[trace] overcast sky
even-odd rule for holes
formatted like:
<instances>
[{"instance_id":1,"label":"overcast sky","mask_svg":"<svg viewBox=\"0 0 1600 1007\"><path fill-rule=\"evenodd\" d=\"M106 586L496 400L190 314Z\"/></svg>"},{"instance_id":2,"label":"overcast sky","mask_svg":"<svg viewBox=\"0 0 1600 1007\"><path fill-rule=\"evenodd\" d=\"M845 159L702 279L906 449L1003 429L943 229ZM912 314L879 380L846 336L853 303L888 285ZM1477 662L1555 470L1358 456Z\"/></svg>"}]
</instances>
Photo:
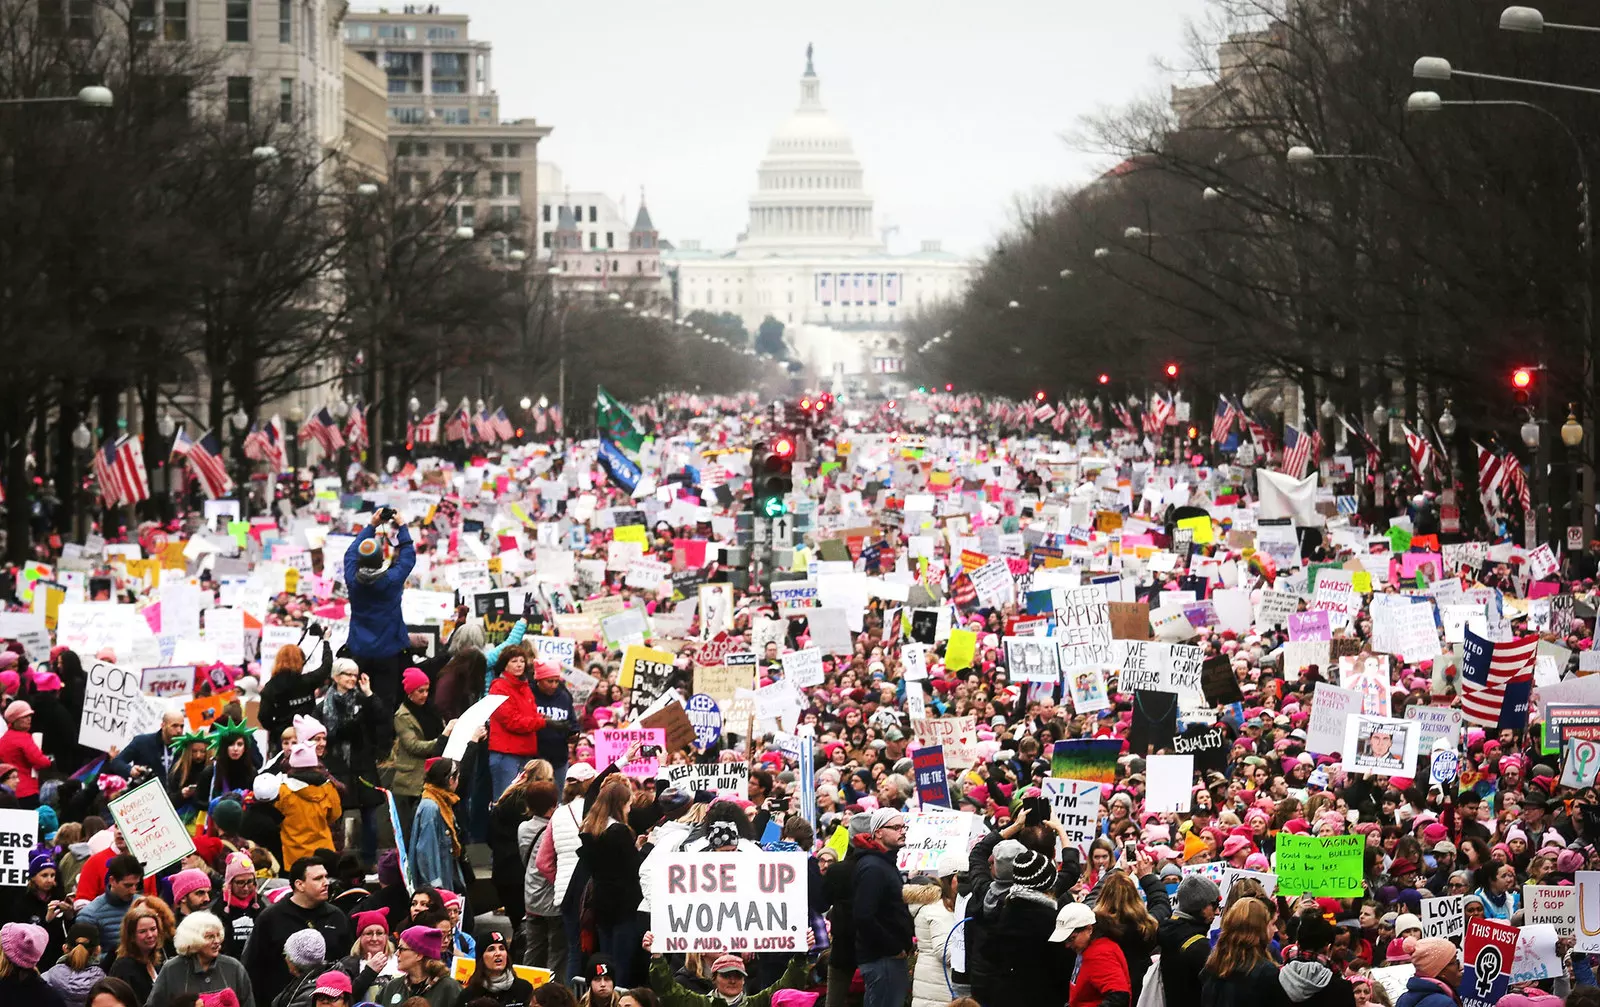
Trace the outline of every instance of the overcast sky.
<instances>
[{"instance_id":1,"label":"overcast sky","mask_svg":"<svg viewBox=\"0 0 1600 1007\"><path fill-rule=\"evenodd\" d=\"M940 238L954 251L978 253L1004 228L1016 195L1082 181L1109 165L1104 157L1071 149L1060 134L1075 129L1081 115L1164 91L1172 79L1156 65L1182 62L1186 20L1204 17L1204 0L815 0L800 4L763 0L613 0L607 4L530 0L440 0L444 10L472 15L472 36L494 43L494 80L504 117L532 116L555 129L539 154L559 164L571 189L601 189L634 205L643 184L656 226L669 241L699 238L706 247L728 246L745 224L747 199L771 134L796 106L806 44L814 42L824 105L851 133L876 202L878 225L897 224L896 249L914 248L921 238Z\"/></svg>"}]
</instances>

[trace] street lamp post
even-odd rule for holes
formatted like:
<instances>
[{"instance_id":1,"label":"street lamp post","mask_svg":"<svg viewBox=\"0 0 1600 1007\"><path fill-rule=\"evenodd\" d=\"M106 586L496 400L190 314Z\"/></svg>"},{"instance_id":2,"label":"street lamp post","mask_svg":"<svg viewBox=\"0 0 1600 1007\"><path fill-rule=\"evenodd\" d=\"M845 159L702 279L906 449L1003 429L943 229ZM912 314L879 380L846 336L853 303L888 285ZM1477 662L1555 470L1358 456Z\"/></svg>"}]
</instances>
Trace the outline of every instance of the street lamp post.
<instances>
[{"instance_id":1,"label":"street lamp post","mask_svg":"<svg viewBox=\"0 0 1600 1007\"><path fill-rule=\"evenodd\" d=\"M1584 468L1580 447L1585 437L1584 426L1576 419L1576 403L1569 403L1568 416L1559 431L1560 438L1567 449L1568 461L1571 472L1569 476L1569 490L1570 508L1568 521L1567 544L1569 551L1587 550L1588 544L1586 517L1583 513L1584 502L1578 488ZM1572 530L1575 526L1582 538L1576 550L1572 545ZM1578 518L1577 524L1572 523L1574 516Z\"/></svg>"},{"instance_id":2,"label":"street lamp post","mask_svg":"<svg viewBox=\"0 0 1600 1007\"><path fill-rule=\"evenodd\" d=\"M0 105L46 104L53 103L75 103L83 107L98 108L111 107L114 103L113 92L108 88L101 86L86 86L73 95L65 96L0 99Z\"/></svg>"},{"instance_id":3,"label":"street lamp post","mask_svg":"<svg viewBox=\"0 0 1600 1007\"><path fill-rule=\"evenodd\" d=\"M1595 344L1593 282L1594 278L1592 205L1590 191L1590 171L1582 142L1566 121L1542 105L1522 100L1442 100L1436 92L1418 91L1407 97L1406 110L1413 113L1430 113L1457 107L1517 108L1536 112L1556 124L1567 137L1574 151L1580 180L1579 188L1581 279L1579 284L1581 333L1585 356L1584 369L1587 391L1586 426L1594 414L1596 403L1596 364L1600 362L1600 347ZM1591 458L1583 471L1583 506L1582 523L1585 547L1595 538L1596 460ZM1589 451L1595 451L1595 440L1590 430ZM1419 67L1429 58L1425 57L1417 62Z\"/></svg>"}]
</instances>

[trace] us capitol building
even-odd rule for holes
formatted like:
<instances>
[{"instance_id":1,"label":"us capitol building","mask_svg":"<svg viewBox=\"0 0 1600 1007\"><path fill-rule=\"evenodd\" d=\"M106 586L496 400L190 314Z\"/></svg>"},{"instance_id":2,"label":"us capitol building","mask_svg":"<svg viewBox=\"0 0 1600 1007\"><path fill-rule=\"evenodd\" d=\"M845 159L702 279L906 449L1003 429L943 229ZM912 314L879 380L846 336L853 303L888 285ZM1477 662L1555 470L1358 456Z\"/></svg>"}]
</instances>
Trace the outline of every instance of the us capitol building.
<instances>
[{"instance_id":1,"label":"us capitol building","mask_svg":"<svg viewBox=\"0 0 1600 1007\"><path fill-rule=\"evenodd\" d=\"M975 264L942 249L938 240L922 240L919 252L891 255L874 219L874 203L849 134L824 108L809 45L797 107L773 136L758 170L756 191L750 196L748 226L731 250L708 250L689 240L661 253L666 272L675 278L679 315L700 311L739 314L752 336L767 315L784 323L786 340L811 377L839 391L895 390L906 352L899 327L908 315L961 295Z\"/></svg>"}]
</instances>

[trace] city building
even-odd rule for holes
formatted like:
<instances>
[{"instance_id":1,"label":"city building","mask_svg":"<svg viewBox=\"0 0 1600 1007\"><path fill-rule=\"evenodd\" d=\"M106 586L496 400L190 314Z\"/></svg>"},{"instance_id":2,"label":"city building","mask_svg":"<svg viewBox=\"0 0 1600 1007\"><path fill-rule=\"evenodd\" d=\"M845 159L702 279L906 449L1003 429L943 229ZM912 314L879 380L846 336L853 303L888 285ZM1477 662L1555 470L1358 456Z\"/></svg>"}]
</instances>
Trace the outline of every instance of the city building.
<instances>
[{"instance_id":1,"label":"city building","mask_svg":"<svg viewBox=\"0 0 1600 1007\"><path fill-rule=\"evenodd\" d=\"M346 49L344 53L344 149L346 164L365 177L380 184L388 181L389 164L386 76L377 66L353 51Z\"/></svg>"},{"instance_id":2,"label":"city building","mask_svg":"<svg viewBox=\"0 0 1600 1007\"><path fill-rule=\"evenodd\" d=\"M495 254L534 244L536 210L538 206L537 145L551 130L532 119L502 120L492 81L492 43L470 38L468 15L442 13L437 5L406 5L399 9L348 13L344 23L344 40L351 50L381 69L386 78L389 149L395 165L392 182L403 190L423 188L442 180L453 182L464 198L456 211L456 224L472 227L495 223L509 233L510 239L495 246Z\"/></svg>"},{"instance_id":3,"label":"city building","mask_svg":"<svg viewBox=\"0 0 1600 1007\"><path fill-rule=\"evenodd\" d=\"M848 131L822 105L821 83L808 48L797 108L773 135L757 171L757 186L749 201L748 227L732 249L704 250L696 240L683 241L663 254L680 316L698 310L738 314L752 333L768 315L787 326L785 336L794 354L814 376L842 391L894 390L903 364L902 325L908 314L960 296L974 267L970 261L943 250L938 240L923 240L919 252L892 254L874 220L874 201Z\"/></svg>"},{"instance_id":4,"label":"city building","mask_svg":"<svg viewBox=\"0 0 1600 1007\"><path fill-rule=\"evenodd\" d=\"M560 289L602 297L617 292L621 303L633 302L640 310L655 309L670 301L670 286L663 268L661 244L641 192L639 208L630 215L625 199L614 199L604 192L567 189L560 167L547 160L539 164L539 258L542 265L557 268L556 281Z\"/></svg>"}]
</instances>

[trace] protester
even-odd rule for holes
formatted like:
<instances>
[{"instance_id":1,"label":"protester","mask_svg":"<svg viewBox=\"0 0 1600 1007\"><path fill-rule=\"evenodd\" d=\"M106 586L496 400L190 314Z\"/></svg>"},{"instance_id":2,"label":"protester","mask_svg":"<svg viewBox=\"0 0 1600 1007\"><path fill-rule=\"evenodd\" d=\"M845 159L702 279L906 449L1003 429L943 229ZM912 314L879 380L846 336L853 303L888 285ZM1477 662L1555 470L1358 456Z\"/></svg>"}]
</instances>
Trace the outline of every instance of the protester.
<instances>
[{"instance_id":1,"label":"protester","mask_svg":"<svg viewBox=\"0 0 1600 1007\"><path fill-rule=\"evenodd\" d=\"M1273 959L1270 948L1272 911L1262 900L1246 897L1232 904L1223 916L1219 936L1202 973L1201 992L1201 1007L1240 1007L1281 1004L1284 994L1278 980L1278 967Z\"/></svg>"},{"instance_id":2,"label":"protester","mask_svg":"<svg viewBox=\"0 0 1600 1007\"><path fill-rule=\"evenodd\" d=\"M281 950L292 933L309 928L321 933L325 948L339 949L350 946L353 940L349 918L329 902L329 882L326 867L313 857L301 857L289 870L290 894L265 908L256 918L242 961L256 982L256 993L265 1002L272 1002L291 980Z\"/></svg>"},{"instance_id":3,"label":"protester","mask_svg":"<svg viewBox=\"0 0 1600 1007\"><path fill-rule=\"evenodd\" d=\"M516 975L512 969L509 938L498 931L490 931L478 945L476 956L476 967L461 993L461 1003L465 1004L478 997L488 997L501 1007L525 1007L531 1000L534 987L526 980Z\"/></svg>"},{"instance_id":4,"label":"protester","mask_svg":"<svg viewBox=\"0 0 1600 1007\"><path fill-rule=\"evenodd\" d=\"M856 961L866 984L865 1007L901 1007L907 995L910 982L908 958L914 943L914 926L901 894L901 882L896 864L896 853L905 843L907 823L903 814L892 809L879 809L872 814L869 833L851 841L863 851L855 868L853 910Z\"/></svg>"},{"instance_id":5,"label":"protester","mask_svg":"<svg viewBox=\"0 0 1600 1007\"><path fill-rule=\"evenodd\" d=\"M357 812L360 822L360 851L365 862L375 863L378 849L378 811L384 802L378 790L378 755L381 741L392 729L393 710L373 693L370 678L362 674L356 662L343 658L333 661L330 687L315 710L326 729L328 750L323 761L334 777L346 783L350 806L345 809Z\"/></svg>"},{"instance_id":6,"label":"protester","mask_svg":"<svg viewBox=\"0 0 1600 1007\"><path fill-rule=\"evenodd\" d=\"M393 1007L410 998L421 998L430 1007L455 1007L461 992L459 984L448 975L449 969L441 960L443 939L437 928L419 925L407 928L400 934L395 961L400 973L383 986L376 1001L382 1007Z\"/></svg>"},{"instance_id":7,"label":"protester","mask_svg":"<svg viewBox=\"0 0 1600 1007\"><path fill-rule=\"evenodd\" d=\"M489 688L489 694L505 697L490 716L487 745L492 797L498 801L521 772L525 761L539 755L538 732L546 726L527 678L533 655L519 644L500 650L497 676Z\"/></svg>"},{"instance_id":8,"label":"protester","mask_svg":"<svg viewBox=\"0 0 1600 1007\"><path fill-rule=\"evenodd\" d=\"M56 964L42 974L42 978L59 994L65 1007L84 1007L90 991L106 974L100 964L100 935L97 927L86 923L77 923L68 931L67 940L60 946L62 953Z\"/></svg>"},{"instance_id":9,"label":"protester","mask_svg":"<svg viewBox=\"0 0 1600 1007\"><path fill-rule=\"evenodd\" d=\"M173 938L176 955L163 964L147 1000L148 1007L161 1007L182 993L211 994L227 989L233 991L241 1007L255 1007L255 997L250 976L239 961L222 953L224 930L221 921L207 911L187 916L178 926Z\"/></svg>"},{"instance_id":10,"label":"protester","mask_svg":"<svg viewBox=\"0 0 1600 1007\"><path fill-rule=\"evenodd\" d=\"M599 951L609 957L617 966L617 982L630 986L636 979L634 967L639 943L636 914L643 897L639 879L640 858L635 833L626 823L632 795L631 785L621 776L611 776L602 781L598 795L589 805L583 817L580 858L587 869Z\"/></svg>"},{"instance_id":11,"label":"protester","mask_svg":"<svg viewBox=\"0 0 1600 1007\"><path fill-rule=\"evenodd\" d=\"M715 959L711 967L713 990L706 994L695 993L686 989L674 979L664 958L654 951L655 934L646 931L641 946L652 955L649 968L650 986L660 998L664 1007L769 1007L778 991L797 989L804 983L807 969L805 955L792 955L784 972L775 983L759 992L746 994L747 967L744 959L735 954L724 954Z\"/></svg>"},{"instance_id":12,"label":"protester","mask_svg":"<svg viewBox=\"0 0 1600 1007\"><path fill-rule=\"evenodd\" d=\"M220 893L209 906L209 911L221 920L225 929L224 953L243 961L245 948L253 931L255 920L263 908L258 895L258 884L253 865L248 855L241 852L234 852L227 857Z\"/></svg>"},{"instance_id":13,"label":"protester","mask_svg":"<svg viewBox=\"0 0 1600 1007\"><path fill-rule=\"evenodd\" d=\"M348 646L381 703L391 710L398 706L405 656L410 644L400 603L406 582L417 562L409 528L392 508L378 508L367 527L362 528L345 552L343 573L350 599L350 627ZM393 555L387 554L384 543L377 538L380 527L393 540Z\"/></svg>"},{"instance_id":14,"label":"protester","mask_svg":"<svg viewBox=\"0 0 1600 1007\"><path fill-rule=\"evenodd\" d=\"M5 707L4 716L7 729L0 737L0 763L15 767L18 771L18 779L15 789L17 805L22 808L38 807L40 787L38 771L50 768L53 761L39 749L32 736L34 711L30 704L21 700L14 700Z\"/></svg>"},{"instance_id":15,"label":"protester","mask_svg":"<svg viewBox=\"0 0 1600 1007\"><path fill-rule=\"evenodd\" d=\"M355 913L352 923L357 936L348 956L339 962L339 969L353 977L353 993L358 996L358 1002L371 1001L376 995L379 985L400 971L395 963L395 947L390 935L387 908Z\"/></svg>"},{"instance_id":16,"label":"protester","mask_svg":"<svg viewBox=\"0 0 1600 1007\"><path fill-rule=\"evenodd\" d=\"M946 852L938 862L936 898L920 900L912 908L917 955L912 977L912 1007L943 1007L951 998L951 989L959 991L964 984L955 982L951 974L953 970L949 938L958 921L955 912L958 897L957 888L959 876L966 865L964 858L952 852ZM906 900L911 902L909 885Z\"/></svg>"},{"instance_id":17,"label":"protester","mask_svg":"<svg viewBox=\"0 0 1600 1007\"><path fill-rule=\"evenodd\" d=\"M46 950L47 935L43 929L32 924L11 922L0 926L0 998L8 1003L34 1005L41 1007L64 1007L65 1001L56 988L43 980L37 970L37 965Z\"/></svg>"},{"instance_id":18,"label":"protester","mask_svg":"<svg viewBox=\"0 0 1600 1007\"><path fill-rule=\"evenodd\" d=\"M147 1003L154 983L167 958L166 947L174 939L176 924L170 909L161 900L151 897L141 897L132 904L122 919L114 959L108 970L109 976L127 984L134 993L140 1005Z\"/></svg>"},{"instance_id":19,"label":"protester","mask_svg":"<svg viewBox=\"0 0 1600 1007\"><path fill-rule=\"evenodd\" d=\"M516 841L522 867L522 885L521 900L525 914L522 964L549 969L558 974L565 960L565 940L555 893L555 866L541 867L535 852L540 849L557 807L557 794L554 782L547 780L535 780L531 778L524 786L522 800L527 816L517 827Z\"/></svg>"},{"instance_id":20,"label":"protester","mask_svg":"<svg viewBox=\"0 0 1600 1007\"><path fill-rule=\"evenodd\" d=\"M93 925L99 929L101 945L108 947L117 943L122 917L127 913L144 882L144 873L138 859L129 854L122 854L107 861L105 891L77 913L77 921Z\"/></svg>"},{"instance_id":21,"label":"protester","mask_svg":"<svg viewBox=\"0 0 1600 1007\"><path fill-rule=\"evenodd\" d=\"M1175 898L1176 908L1170 918L1160 921L1157 933L1157 942L1160 954L1160 971L1163 990L1197 990L1201 987L1203 972L1212 949L1208 936L1211 925L1219 912L1221 898L1218 886L1210 879L1197 874L1184 876L1178 885Z\"/></svg>"},{"instance_id":22,"label":"protester","mask_svg":"<svg viewBox=\"0 0 1600 1007\"><path fill-rule=\"evenodd\" d=\"M432 761L425 771L423 791L414 822L411 843L410 860L416 885L456 891L466 888L460 862L464 855L463 841L456 822L455 808L460 796L455 792L460 783L456 762L440 758Z\"/></svg>"}]
</instances>

